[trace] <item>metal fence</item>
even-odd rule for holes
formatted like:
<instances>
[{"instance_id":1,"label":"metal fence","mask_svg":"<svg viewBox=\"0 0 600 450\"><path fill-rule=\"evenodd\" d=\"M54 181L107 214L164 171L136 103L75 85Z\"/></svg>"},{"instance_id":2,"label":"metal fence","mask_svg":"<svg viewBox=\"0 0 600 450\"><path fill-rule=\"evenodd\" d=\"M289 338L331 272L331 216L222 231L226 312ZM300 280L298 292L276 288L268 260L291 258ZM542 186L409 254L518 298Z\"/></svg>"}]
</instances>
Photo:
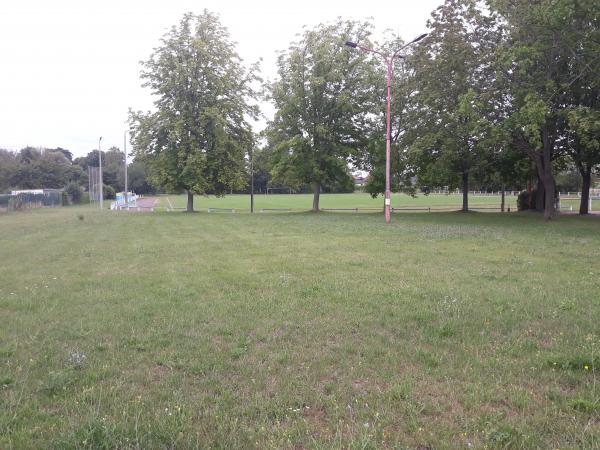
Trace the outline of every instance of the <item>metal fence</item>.
<instances>
[{"instance_id":1,"label":"metal fence","mask_svg":"<svg viewBox=\"0 0 600 450\"><path fill-rule=\"evenodd\" d=\"M56 191L51 192L39 193L21 193L13 195L11 194L0 194L0 212L7 212L25 210L47 207L53 207L62 206L62 192Z\"/></svg>"}]
</instances>

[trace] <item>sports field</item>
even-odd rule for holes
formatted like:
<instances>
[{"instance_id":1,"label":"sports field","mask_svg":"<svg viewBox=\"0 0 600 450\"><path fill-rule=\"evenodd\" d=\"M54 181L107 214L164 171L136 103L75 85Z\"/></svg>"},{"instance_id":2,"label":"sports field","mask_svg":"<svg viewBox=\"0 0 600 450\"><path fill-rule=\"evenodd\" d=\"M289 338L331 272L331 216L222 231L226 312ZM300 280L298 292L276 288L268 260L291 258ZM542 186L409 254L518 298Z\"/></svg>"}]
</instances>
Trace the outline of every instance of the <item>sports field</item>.
<instances>
[{"instance_id":1,"label":"sports field","mask_svg":"<svg viewBox=\"0 0 600 450\"><path fill-rule=\"evenodd\" d=\"M136 213L98 211L85 206L0 215L0 448L258 448L444 449L449 448L598 448L600 444L600 397L598 371L600 363L600 217L561 216L547 223L534 213L397 213L388 227L379 213L188 214L175 212ZM236 202L237 195L219 201Z\"/></svg>"},{"instance_id":2,"label":"sports field","mask_svg":"<svg viewBox=\"0 0 600 450\"><path fill-rule=\"evenodd\" d=\"M462 196L456 194L446 195L442 194L420 195L414 197L404 194L392 194L392 208L450 209L460 209L462 204ZM365 193L353 193L351 194L321 194L320 201L321 208L328 209L358 209L363 211L383 209L383 197L373 198ZM313 194L255 194L255 211L260 212L261 209L287 209L305 211L312 208ZM205 210L209 208L233 208L237 211L250 211L250 195L229 195L222 198L217 198L213 196L194 196L194 209ZM157 210L165 210L171 207L176 210L185 208L187 197L183 195L160 195ZM469 201L472 208L495 208L499 211L501 201L500 196L470 196ZM516 211L516 197L506 196L506 206Z\"/></svg>"},{"instance_id":3,"label":"sports field","mask_svg":"<svg viewBox=\"0 0 600 450\"><path fill-rule=\"evenodd\" d=\"M457 210L462 208L462 194L434 194L426 195L420 194L414 197L404 194L392 194L392 208L408 210ZM273 212L280 209L298 211L305 211L311 209L313 196L309 194L255 194L255 212ZM351 194L321 194L321 208L326 209L350 210L358 208L358 212L372 211L383 208L383 200L381 196L375 199L364 193L353 193ZM213 196L194 196L194 209L206 211L210 208L234 209L238 212L250 211L250 195L229 195L222 198L217 198ZM469 207L474 210L483 212L500 211L501 197L497 195L469 195ZM186 195L160 195L155 209L159 211L172 210L181 210L185 208L187 199ZM578 211L579 207L579 199L573 196L562 198L561 203L563 212ZM516 211L517 207L517 197L506 195L505 204L507 210ZM593 199L592 211L600 211L600 199Z\"/></svg>"}]
</instances>

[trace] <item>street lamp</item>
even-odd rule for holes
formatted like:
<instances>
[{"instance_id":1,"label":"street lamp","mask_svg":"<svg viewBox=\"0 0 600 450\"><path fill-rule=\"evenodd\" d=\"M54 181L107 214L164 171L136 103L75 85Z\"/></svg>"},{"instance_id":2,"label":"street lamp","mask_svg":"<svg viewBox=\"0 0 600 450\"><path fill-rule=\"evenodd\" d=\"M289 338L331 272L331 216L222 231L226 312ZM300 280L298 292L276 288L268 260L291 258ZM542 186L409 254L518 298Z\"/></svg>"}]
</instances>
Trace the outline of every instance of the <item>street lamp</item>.
<instances>
[{"instance_id":1,"label":"street lamp","mask_svg":"<svg viewBox=\"0 0 600 450\"><path fill-rule=\"evenodd\" d=\"M127 131L124 131L124 167L125 171L124 176L124 182L125 188L124 196L125 204L127 209L127 211L129 206L128 201L128 182L127 161Z\"/></svg>"},{"instance_id":2,"label":"street lamp","mask_svg":"<svg viewBox=\"0 0 600 450\"><path fill-rule=\"evenodd\" d=\"M99 150L99 172L100 192L100 208L102 211L103 207L103 182L102 169L102 165L101 144L102 137L99 137L98 152Z\"/></svg>"},{"instance_id":3,"label":"street lamp","mask_svg":"<svg viewBox=\"0 0 600 450\"><path fill-rule=\"evenodd\" d=\"M253 161L253 157L254 149L250 148L250 162L251 182L251 212L253 215L254 211L254 174Z\"/></svg>"},{"instance_id":4,"label":"street lamp","mask_svg":"<svg viewBox=\"0 0 600 450\"><path fill-rule=\"evenodd\" d=\"M344 44L352 48L358 48L364 51L374 53L382 57L387 65L387 122L386 145L386 157L385 180L384 206L385 218L386 223L390 223L391 217L391 194L390 190L391 150L391 85L394 58L405 58L399 52L410 45L419 41L426 37L427 33L419 36L410 42L396 50L391 56L385 54L379 51L363 46L349 40Z\"/></svg>"}]
</instances>

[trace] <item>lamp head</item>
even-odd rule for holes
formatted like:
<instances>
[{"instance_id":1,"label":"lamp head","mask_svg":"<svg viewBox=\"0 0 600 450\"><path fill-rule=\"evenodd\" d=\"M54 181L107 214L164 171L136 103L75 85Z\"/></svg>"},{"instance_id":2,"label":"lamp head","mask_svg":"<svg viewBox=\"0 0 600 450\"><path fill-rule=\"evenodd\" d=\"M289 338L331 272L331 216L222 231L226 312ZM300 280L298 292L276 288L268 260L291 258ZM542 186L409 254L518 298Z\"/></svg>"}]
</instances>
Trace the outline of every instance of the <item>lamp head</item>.
<instances>
[{"instance_id":1,"label":"lamp head","mask_svg":"<svg viewBox=\"0 0 600 450\"><path fill-rule=\"evenodd\" d=\"M428 33L425 33L421 35L414 39L411 43L415 43L421 40L427 36L428 36Z\"/></svg>"}]
</instances>

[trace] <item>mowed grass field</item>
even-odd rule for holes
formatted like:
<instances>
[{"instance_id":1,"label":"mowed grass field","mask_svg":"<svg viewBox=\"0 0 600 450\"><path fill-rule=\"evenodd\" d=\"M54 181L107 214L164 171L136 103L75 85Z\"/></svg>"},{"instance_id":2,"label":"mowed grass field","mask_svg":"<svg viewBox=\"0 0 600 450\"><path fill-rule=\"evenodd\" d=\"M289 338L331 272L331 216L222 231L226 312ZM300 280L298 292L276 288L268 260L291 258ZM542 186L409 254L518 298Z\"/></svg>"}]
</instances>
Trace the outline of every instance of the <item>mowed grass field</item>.
<instances>
[{"instance_id":1,"label":"mowed grass field","mask_svg":"<svg viewBox=\"0 0 600 450\"><path fill-rule=\"evenodd\" d=\"M379 213L208 214L103 212L86 208L61 208L0 215L0 448L258 448L455 449L462 448L600 448L600 397L598 371L600 364L600 218L563 216L546 223L537 214L457 213L399 213L387 227Z\"/></svg>"},{"instance_id":2,"label":"mowed grass field","mask_svg":"<svg viewBox=\"0 0 600 450\"><path fill-rule=\"evenodd\" d=\"M462 196L457 194L445 195L441 194L421 195L414 197L404 194L392 194L392 208L407 208L460 209L462 205ZM313 194L255 194L255 211L260 212L261 209L279 209L308 210L312 208ZM372 198L368 193L353 193L351 194L321 194L320 201L321 208L344 209L358 208L366 210L383 208L383 197ZM213 196L194 196L194 208L205 211L209 208L232 208L242 211L250 211L250 195L229 195L222 198L217 198ZM156 210L165 210L171 207L175 209L186 208L187 195L160 195ZM501 201L500 196L469 196L470 207L477 208L500 208ZM516 197L506 196L506 206L516 211Z\"/></svg>"}]
</instances>

